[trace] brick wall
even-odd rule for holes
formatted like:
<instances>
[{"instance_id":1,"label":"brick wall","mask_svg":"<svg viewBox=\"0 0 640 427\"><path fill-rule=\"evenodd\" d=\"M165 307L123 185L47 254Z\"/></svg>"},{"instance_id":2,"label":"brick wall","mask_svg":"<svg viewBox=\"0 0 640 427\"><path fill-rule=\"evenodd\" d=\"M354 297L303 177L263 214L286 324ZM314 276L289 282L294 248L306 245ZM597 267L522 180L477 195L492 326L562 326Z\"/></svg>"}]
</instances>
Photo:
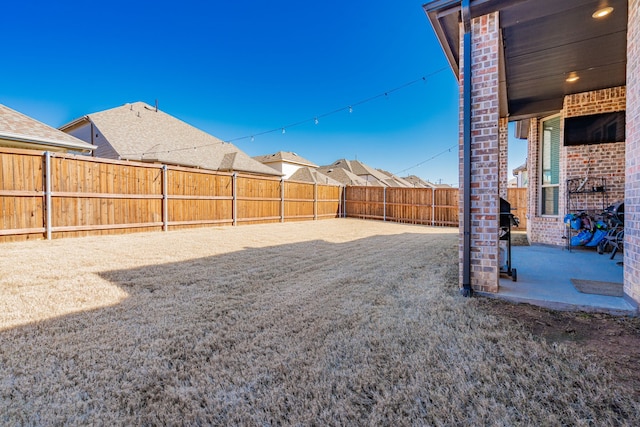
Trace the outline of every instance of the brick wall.
<instances>
[{"instance_id":1,"label":"brick wall","mask_svg":"<svg viewBox=\"0 0 640 427\"><path fill-rule=\"evenodd\" d=\"M624 199L625 174L625 142L585 145L564 147L566 167L565 179L580 178L587 176L605 178L607 190L604 203L607 204ZM593 91L571 95L565 97L563 114L565 118L601 113L624 111L626 107L626 87L616 87L608 89ZM584 200L578 200L578 204L584 205L584 209L597 211L602 208L602 200L601 195L596 194L584 197ZM563 212L570 210L566 206Z\"/></svg>"},{"instance_id":2,"label":"brick wall","mask_svg":"<svg viewBox=\"0 0 640 427\"><path fill-rule=\"evenodd\" d=\"M529 175L530 202L528 235L532 242L555 245L564 245L568 242L563 238L566 232L566 227L562 220L566 213L576 207L580 210L589 210L598 211L612 203L624 199L625 173L625 142L571 146L566 147L561 144L560 159L559 217L539 217L540 207L539 191L540 179L539 174L540 120L531 120L529 137L528 170L533 171ZM612 88L581 93L565 96L562 118L625 110L626 104L626 92L625 87ZM588 175L590 177L602 177L606 179L607 191L604 202L599 194L578 197L570 208L566 206L566 179L582 178Z\"/></svg>"},{"instance_id":3,"label":"brick wall","mask_svg":"<svg viewBox=\"0 0 640 427\"><path fill-rule=\"evenodd\" d=\"M581 178L587 176L603 177L606 181L607 192L603 194L593 194L577 197L577 205L584 206L584 210L596 211L601 210L604 196L605 207L616 201L622 201L624 197L625 175L625 142L592 145L572 146L566 148L567 178Z\"/></svg>"},{"instance_id":4,"label":"brick wall","mask_svg":"<svg viewBox=\"0 0 640 427\"><path fill-rule=\"evenodd\" d=\"M499 196L507 200L508 176L508 118L499 118L499 148L500 152L499 169Z\"/></svg>"},{"instance_id":5,"label":"brick wall","mask_svg":"<svg viewBox=\"0 0 640 427\"><path fill-rule=\"evenodd\" d=\"M527 137L528 142L527 157L527 165L529 184L528 183L527 220L527 226L526 230L529 238L535 234L539 234L539 232L535 227L534 216L535 218L538 206L539 188L540 179L538 171L539 158L538 157L538 142L539 122L537 118L530 119L528 136Z\"/></svg>"},{"instance_id":6,"label":"brick wall","mask_svg":"<svg viewBox=\"0 0 640 427\"><path fill-rule=\"evenodd\" d=\"M499 51L499 30L498 13L493 13L472 20L472 75L471 164L471 184L469 190L461 186L461 195L466 191L470 191L471 204L470 208L471 218L471 257L470 262L471 284L476 291L498 292L498 239L500 162L499 125L499 99L498 95L499 79L498 71ZM464 78L464 64L461 64L461 76L460 87L462 90ZM461 120L463 113L463 98L461 89L460 100ZM461 251L464 230L461 223L460 246ZM460 155L460 170L463 170L463 159ZM460 133L460 144L462 149L462 133ZM465 183L461 176L461 183ZM459 218L463 218L462 211Z\"/></svg>"},{"instance_id":7,"label":"brick wall","mask_svg":"<svg viewBox=\"0 0 640 427\"><path fill-rule=\"evenodd\" d=\"M627 92L626 134L627 140L626 164L625 205L625 237L624 260L624 290L626 295L634 300L636 304L640 304L640 0L630 0L628 14L627 61Z\"/></svg>"}]
</instances>

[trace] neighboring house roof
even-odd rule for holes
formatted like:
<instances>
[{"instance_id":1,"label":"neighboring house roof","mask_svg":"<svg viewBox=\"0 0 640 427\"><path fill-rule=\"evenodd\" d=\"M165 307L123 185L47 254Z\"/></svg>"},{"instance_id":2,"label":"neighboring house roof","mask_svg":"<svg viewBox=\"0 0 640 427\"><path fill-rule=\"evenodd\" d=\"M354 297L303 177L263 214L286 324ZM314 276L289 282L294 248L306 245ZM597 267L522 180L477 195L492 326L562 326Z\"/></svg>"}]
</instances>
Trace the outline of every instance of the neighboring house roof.
<instances>
[{"instance_id":1,"label":"neighboring house roof","mask_svg":"<svg viewBox=\"0 0 640 427\"><path fill-rule=\"evenodd\" d=\"M448 184L438 183L432 183L428 181L427 182L428 186L432 187L433 188L453 188L452 186Z\"/></svg>"},{"instance_id":2,"label":"neighboring house roof","mask_svg":"<svg viewBox=\"0 0 640 427\"><path fill-rule=\"evenodd\" d=\"M5 106L0 103L0 146L6 146L10 147L65 152L71 151L76 152L91 152L96 147L81 140L65 133Z\"/></svg>"},{"instance_id":3,"label":"neighboring house roof","mask_svg":"<svg viewBox=\"0 0 640 427\"><path fill-rule=\"evenodd\" d=\"M404 179L382 169L376 169L390 178L386 181L390 186L395 187L413 187L413 184L412 184Z\"/></svg>"},{"instance_id":4,"label":"neighboring house roof","mask_svg":"<svg viewBox=\"0 0 640 427\"><path fill-rule=\"evenodd\" d=\"M527 160L525 160L525 162L521 165L514 169L513 170L513 175L516 175L527 170Z\"/></svg>"},{"instance_id":5,"label":"neighboring house roof","mask_svg":"<svg viewBox=\"0 0 640 427\"><path fill-rule=\"evenodd\" d=\"M295 172L288 180L295 181L299 181L339 186L343 184L342 183L312 168L308 167L302 167Z\"/></svg>"},{"instance_id":6,"label":"neighboring house roof","mask_svg":"<svg viewBox=\"0 0 640 427\"><path fill-rule=\"evenodd\" d=\"M253 159L232 144L223 141L143 102L137 102L103 111L89 114L59 128L67 133L72 133L79 128L92 123L98 136L94 140L95 145L109 144L119 159L171 164L212 170L245 172L255 174L281 176L279 172Z\"/></svg>"},{"instance_id":7,"label":"neighboring house roof","mask_svg":"<svg viewBox=\"0 0 640 427\"><path fill-rule=\"evenodd\" d=\"M324 167L319 167L317 171L339 182L344 185L361 186L371 186L372 184L363 179L349 171L345 169L338 167L335 168L328 166Z\"/></svg>"},{"instance_id":8,"label":"neighboring house roof","mask_svg":"<svg viewBox=\"0 0 640 427\"><path fill-rule=\"evenodd\" d=\"M289 163L297 165L312 167L314 168L318 166L310 161L297 155L296 153L292 152L279 151L275 153L266 155L259 156L255 156L252 158L264 164L283 162L281 163Z\"/></svg>"},{"instance_id":9,"label":"neighboring house roof","mask_svg":"<svg viewBox=\"0 0 640 427\"><path fill-rule=\"evenodd\" d=\"M340 168L358 176L368 182L364 185L385 186L396 186L393 181L394 180L389 181L389 176L357 160L353 160L339 159L330 165L318 168L318 170L324 173L326 170Z\"/></svg>"},{"instance_id":10,"label":"neighboring house roof","mask_svg":"<svg viewBox=\"0 0 640 427\"><path fill-rule=\"evenodd\" d=\"M409 175L411 176L404 177L403 179L408 182L414 187L419 188L425 188L430 187L429 183L414 175Z\"/></svg>"}]
</instances>

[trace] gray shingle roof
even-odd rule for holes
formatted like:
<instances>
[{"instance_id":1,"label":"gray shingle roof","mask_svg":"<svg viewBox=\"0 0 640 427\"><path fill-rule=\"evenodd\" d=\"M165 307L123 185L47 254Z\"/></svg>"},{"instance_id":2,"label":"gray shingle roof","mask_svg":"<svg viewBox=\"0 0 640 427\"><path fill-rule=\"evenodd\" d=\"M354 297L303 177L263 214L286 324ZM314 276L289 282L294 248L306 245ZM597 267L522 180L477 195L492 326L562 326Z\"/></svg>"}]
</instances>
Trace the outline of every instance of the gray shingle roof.
<instances>
[{"instance_id":1,"label":"gray shingle roof","mask_svg":"<svg viewBox=\"0 0 640 427\"><path fill-rule=\"evenodd\" d=\"M340 159L328 166L324 166L318 169L322 171L332 168L334 169L341 168L359 177L367 183L362 185L369 185L391 187L404 187L402 184L378 170L367 165L357 160L352 160ZM359 184L351 184L354 185L361 185Z\"/></svg>"},{"instance_id":2,"label":"gray shingle roof","mask_svg":"<svg viewBox=\"0 0 640 427\"><path fill-rule=\"evenodd\" d=\"M387 171L380 169L376 169L380 172L388 176L390 178L384 181L390 185L388 186L397 187L409 188L414 186L409 182L400 177L397 176Z\"/></svg>"},{"instance_id":3,"label":"gray shingle roof","mask_svg":"<svg viewBox=\"0 0 640 427\"><path fill-rule=\"evenodd\" d=\"M275 163L280 162L297 164L302 166L317 167L317 165L293 152L280 151L275 153L266 155L252 157L256 160L264 164Z\"/></svg>"},{"instance_id":4,"label":"gray shingle roof","mask_svg":"<svg viewBox=\"0 0 640 427\"><path fill-rule=\"evenodd\" d=\"M413 186L417 188L425 188L430 187L428 183L420 178L414 175L409 176L402 178Z\"/></svg>"},{"instance_id":5,"label":"gray shingle roof","mask_svg":"<svg viewBox=\"0 0 640 427\"><path fill-rule=\"evenodd\" d=\"M1 104L0 105L0 141L5 141L4 143L0 142L0 145L19 146L28 145L38 149L50 149L56 151L74 151L89 152L95 148L94 146L14 110Z\"/></svg>"},{"instance_id":6,"label":"gray shingle roof","mask_svg":"<svg viewBox=\"0 0 640 427\"><path fill-rule=\"evenodd\" d=\"M302 167L295 172L289 179L293 181L299 181L322 184L333 185L337 186L342 185L340 182L316 170L309 167Z\"/></svg>"},{"instance_id":7,"label":"gray shingle roof","mask_svg":"<svg viewBox=\"0 0 640 427\"><path fill-rule=\"evenodd\" d=\"M328 166L318 167L317 171L339 182L344 185L363 186L372 185L372 184L363 179L349 171L343 168L337 167Z\"/></svg>"},{"instance_id":8,"label":"gray shingle roof","mask_svg":"<svg viewBox=\"0 0 640 427\"><path fill-rule=\"evenodd\" d=\"M93 142L98 145L108 142L121 159L165 163L213 170L246 172L256 174L281 176L279 172L253 159L234 145L223 141L143 102L137 102L91 114L61 127L65 131L71 131L85 120L93 123L99 136Z\"/></svg>"}]
</instances>

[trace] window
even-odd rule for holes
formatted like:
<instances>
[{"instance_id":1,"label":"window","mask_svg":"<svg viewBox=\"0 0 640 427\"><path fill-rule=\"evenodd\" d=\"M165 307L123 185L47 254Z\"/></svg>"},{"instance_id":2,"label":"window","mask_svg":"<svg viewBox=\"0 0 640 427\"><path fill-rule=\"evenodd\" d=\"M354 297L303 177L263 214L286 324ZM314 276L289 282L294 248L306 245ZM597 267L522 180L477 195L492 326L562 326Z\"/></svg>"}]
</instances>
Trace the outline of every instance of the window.
<instances>
[{"instance_id":1,"label":"window","mask_svg":"<svg viewBox=\"0 0 640 427\"><path fill-rule=\"evenodd\" d=\"M560 140L560 116L559 116L542 121L541 166L540 164L541 174L541 192L541 215L558 215L559 207L559 174Z\"/></svg>"}]
</instances>

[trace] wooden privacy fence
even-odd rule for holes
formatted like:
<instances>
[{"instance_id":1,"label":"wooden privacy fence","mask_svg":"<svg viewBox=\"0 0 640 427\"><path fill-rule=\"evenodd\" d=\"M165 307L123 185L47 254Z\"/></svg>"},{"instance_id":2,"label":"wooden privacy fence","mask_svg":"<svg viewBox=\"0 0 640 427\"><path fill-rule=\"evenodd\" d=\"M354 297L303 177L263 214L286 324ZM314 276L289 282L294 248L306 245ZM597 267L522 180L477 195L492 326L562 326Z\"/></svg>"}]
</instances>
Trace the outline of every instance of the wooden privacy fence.
<instances>
[{"instance_id":1,"label":"wooden privacy fence","mask_svg":"<svg viewBox=\"0 0 640 427\"><path fill-rule=\"evenodd\" d=\"M514 215L518 217L519 221L519 227L514 230L526 230L528 220L527 197L527 188L507 188L507 199L511 205L511 211Z\"/></svg>"},{"instance_id":2,"label":"wooden privacy fence","mask_svg":"<svg viewBox=\"0 0 640 427\"><path fill-rule=\"evenodd\" d=\"M437 226L458 226L458 188L391 188L360 186L356 187L348 186L345 193L346 216L367 219L376 219L386 221Z\"/></svg>"},{"instance_id":3,"label":"wooden privacy fence","mask_svg":"<svg viewBox=\"0 0 640 427\"><path fill-rule=\"evenodd\" d=\"M356 187L348 186L345 192L346 216L358 218L437 226L452 226L457 227L459 223L458 218L458 188L389 188L360 186ZM521 220L519 229L526 230L527 212L527 188L508 188L507 199L511 203L512 211Z\"/></svg>"},{"instance_id":4,"label":"wooden privacy fence","mask_svg":"<svg viewBox=\"0 0 640 427\"><path fill-rule=\"evenodd\" d=\"M343 216L437 226L458 226L458 188L416 188L344 187L289 181L276 178L218 172L174 166L128 162L38 151L0 148L0 241L79 236L91 234L117 234L129 232L164 230L212 225L226 225L311 220ZM526 188L510 188L507 193L514 212L520 219L520 229L526 228Z\"/></svg>"},{"instance_id":5,"label":"wooden privacy fence","mask_svg":"<svg viewBox=\"0 0 640 427\"><path fill-rule=\"evenodd\" d=\"M174 229L215 224L225 225L322 219L342 216L343 187L288 181L276 178L217 172L173 166L127 162L47 152L0 148L0 241L77 236L92 234L116 234L131 232Z\"/></svg>"}]
</instances>

